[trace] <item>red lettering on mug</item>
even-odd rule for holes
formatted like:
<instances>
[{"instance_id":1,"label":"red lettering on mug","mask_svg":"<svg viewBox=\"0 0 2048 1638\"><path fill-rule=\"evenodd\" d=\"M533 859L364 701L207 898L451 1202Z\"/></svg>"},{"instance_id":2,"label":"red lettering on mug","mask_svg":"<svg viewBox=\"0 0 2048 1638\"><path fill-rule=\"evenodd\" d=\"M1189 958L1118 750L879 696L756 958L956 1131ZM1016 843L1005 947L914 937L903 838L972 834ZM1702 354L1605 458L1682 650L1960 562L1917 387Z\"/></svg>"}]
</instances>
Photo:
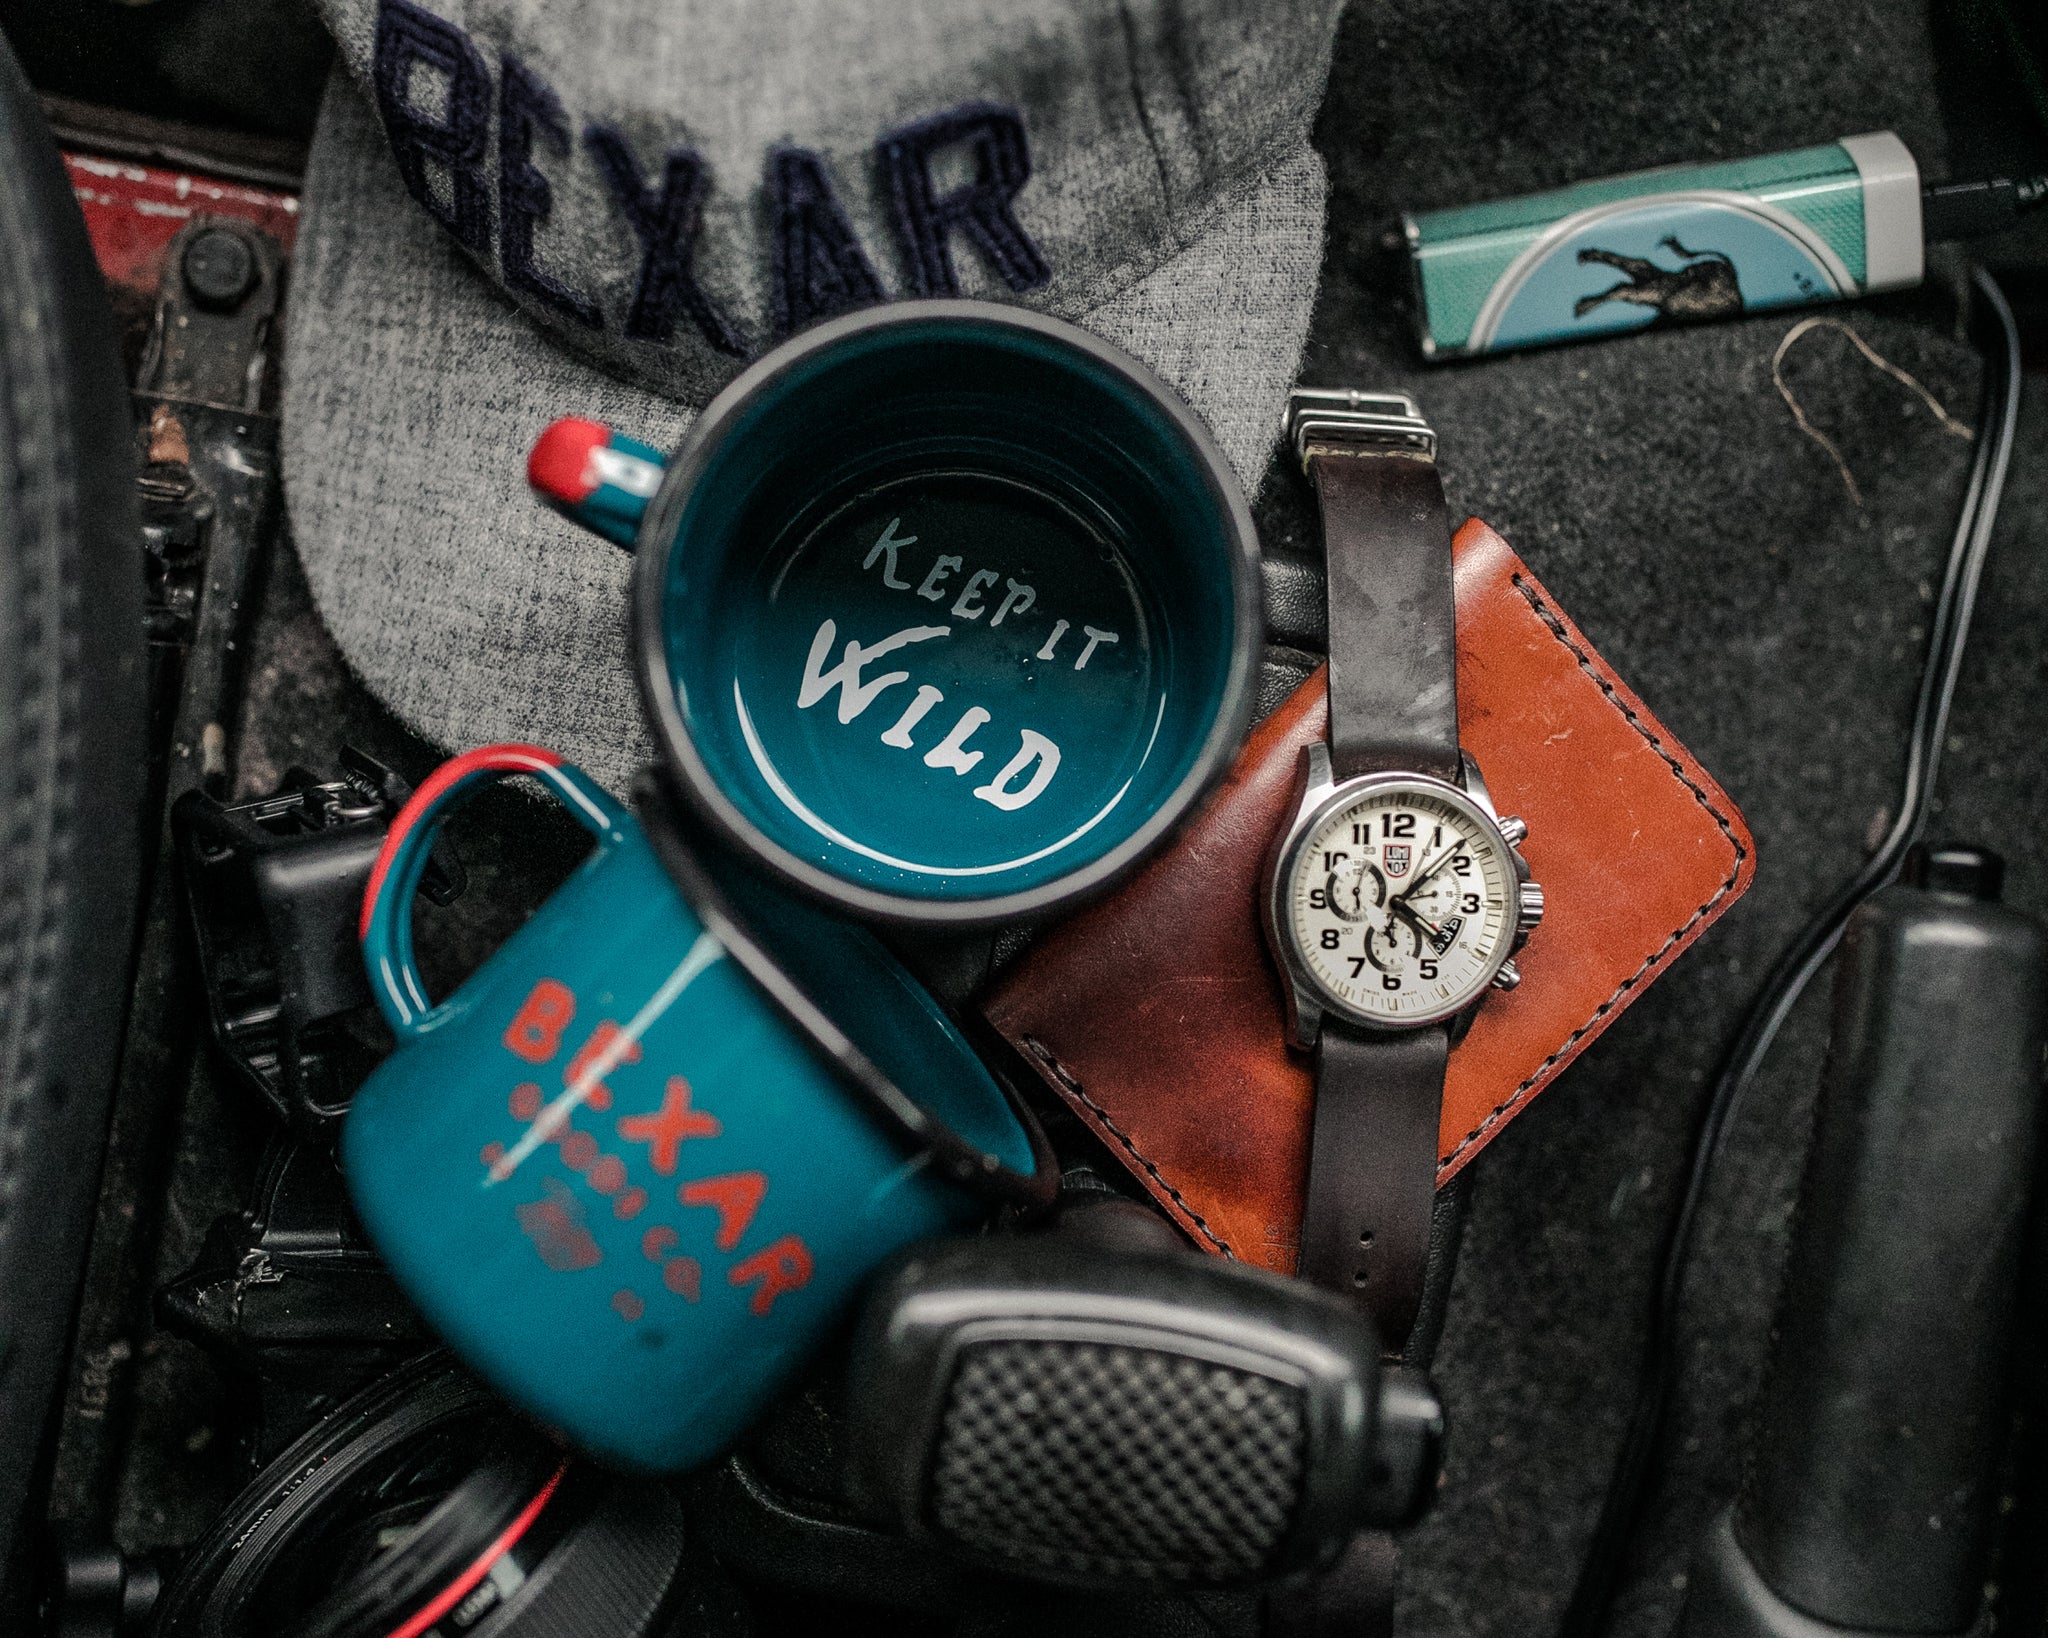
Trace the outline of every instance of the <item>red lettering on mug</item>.
<instances>
[{"instance_id":1,"label":"red lettering on mug","mask_svg":"<svg viewBox=\"0 0 2048 1638\"><path fill-rule=\"evenodd\" d=\"M503 1043L514 1055L527 1062L537 1064L546 1062L556 1053L563 1033L574 1016L576 1003L573 992L566 986L552 979L542 979L534 987L504 1032Z\"/></svg>"},{"instance_id":2,"label":"red lettering on mug","mask_svg":"<svg viewBox=\"0 0 2048 1638\"><path fill-rule=\"evenodd\" d=\"M802 1239L794 1234L785 1236L731 1267L728 1276L729 1282L737 1286L759 1282L749 1302L750 1311L757 1316L768 1315L777 1296L786 1291L798 1289L808 1283L814 1267L811 1255Z\"/></svg>"},{"instance_id":3,"label":"red lettering on mug","mask_svg":"<svg viewBox=\"0 0 2048 1638\"><path fill-rule=\"evenodd\" d=\"M767 1179L762 1172L748 1171L684 1183L677 1193L684 1206L710 1206L717 1210L720 1219L714 1242L720 1250L730 1251L740 1242L768 1188Z\"/></svg>"},{"instance_id":4,"label":"red lettering on mug","mask_svg":"<svg viewBox=\"0 0 2048 1638\"><path fill-rule=\"evenodd\" d=\"M598 1024L564 1071L564 1085L573 1089L598 1060L610 1053L621 1032L618 1023L607 1019ZM613 1099L611 1089L599 1078L591 1082L584 1092L583 1101L599 1111L610 1109ZM615 1064L638 1064L643 1054L638 1039L629 1041L616 1055Z\"/></svg>"},{"instance_id":5,"label":"red lettering on mug","mask_svg":"<svg viewBox=\"0 0 2048 1638\"><path fill-rule=\"evenodd\" d=\"M638 1295L628 1288L622 1288L613 1295L611 1302L613 1309L629 1322L637 1322L645 1313L645 1303Z\"/></svg>"},{"instance_id":6,"label":"red lettering on mug","mask_svg":"<svg viewBox=\"0 0 2048 1638\"><path fill-rule=\"evenodd\" d=\"M699 1300L701 1288L701 1268L696 1259L686 1256L679 1256L668 1261L663 1268L663 1281L667 1289L693 1303Z\"/></svg>"},{"instance_id":7,"label":"red lettering on mug","mask_svg":"<svg viewBox=\"0 0 2048 1638\"><path fill-rule=\"evenodd\" d=\"M552 1178L543 1179L544 1198L516 1205L515 1212L520 1225L550 1271L574 1272L594 1266L602 1260L602 1252L582 1220L581 1208L564 1184Z\"/></svg>"},{"instance_id":8,"label":"red lettering on mug","mask_svg":"<svg viewBox=\"0 0 2048 1638\"><path fill-rule=\"evenodd\" d=\"M629 1220L638 1215L647 1203L647 1196L644 1190L636 1186L625 1189L614 1197L612 1207L615 1217L621 1220Z\"/></svg>"},{"instance_id":9,"label":"red lettering on mug","mask_svg":"<svg viewBox=\"0 0 2048 1638\"><path fill-rule=\"evenodd\" d=\"M620 1117L616 1129L621 1140L648 1144L650 1164L659 1175L672 1175L676 1169L681 1142L693 1138L718 1136L723 1127L715 1116L690 1109L691 1089L684 1077L672 1076L667 1080L661 1110L645 1115Z\"/></svg>"},{"instance_id":10,"label":"red lettering on mug","mask_svg":"<svg viewBox=\"0 0 2048 1638\"><path fill-rule=\"evenodd\" d=\"M624 1188L626 1176L624 1165L615 1155L600 1155L585 1174L586 1182L598 1193L608 1196L616 1195Z\"/></svg>"},{"instance_id":11,"label":"red lettering on mug","mask_svg":"<svg viewBox=\"0 0 2048 1638\"><path fill-rule=\"evenodd\" d=\"M515 1087L510 1098L509 1108L513 1117L523 1122L530 1122L538 1116L542 1107L542 1092L537 1083L525 1082Z\"/></svg>"},{"instance_id":12,"label":"red lettering on mug","mask_svg":"<svg viewBox=\"0 0 2048 1638\"><path fill-rule=\"evenodd\" d=\"M678 1242L679 1237L676 1230L670 1226L658 1224L649 1228L642 1237L641 1245L642 1253L649 1261L662 1262L670 1249Z\"/></svg>"}]
</instances>

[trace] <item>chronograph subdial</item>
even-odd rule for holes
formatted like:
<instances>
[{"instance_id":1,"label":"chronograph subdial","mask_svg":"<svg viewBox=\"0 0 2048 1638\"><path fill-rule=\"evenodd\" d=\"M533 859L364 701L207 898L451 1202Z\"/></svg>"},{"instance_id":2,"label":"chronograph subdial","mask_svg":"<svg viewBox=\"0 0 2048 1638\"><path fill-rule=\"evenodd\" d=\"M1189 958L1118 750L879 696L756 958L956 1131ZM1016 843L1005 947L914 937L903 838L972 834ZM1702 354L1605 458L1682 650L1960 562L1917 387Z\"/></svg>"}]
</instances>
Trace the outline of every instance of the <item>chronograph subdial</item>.
<instances>
[{"instance_id":1,"label":"chronograph subdial","mask_svg":"<svg viewBox=\"0 0 2048 1638\"><path fill-rule=\"evenodd\" d=\"M1363 954L1368 964L1383 973L1399 971L1408 960L1419 957L1422 949L1420 932L1397 915L1391 915L1385 920L1367 928L1364 935Z\"/></svg>"},{"instance_id":2,"label":"chronograph subdial","mask_svg":"<svg viewBox=\"0 0 2048 1638\"><path fill-rule=\"evenodd\" d=\"M1413 953L1418 959L1423 954L1423 943L1440 954L1454 941L1457 930L1454 917L1442 916L1425 900L1420 906L1408 899L1398 899L1389 906L1392 921L1410 930L1417 942Z\"/></svg>"},{"instance_id":3,"label":"chronograph subdial","mask_svg":"<svg viewBox=\"0 0 2048 1638\"><path fill-rule=\"evenodd\" d=\"M1325 892L1330 913L1344 921L1359 922L1366 920L1370 910L1382 907L1387 903L1388 891L1384 876L1364 857L1352 862L1340 854L1334 867L1326 873Z\"/></svg>"},{"instance_id":4,"label":"chronograph subdial","mask_svg":"<svg viewBox=\"0 0 2048 1638\"><path fill-rule=\"evenodd\" d=\"M1460 877L1447 869L1430 879L1420 880L1407 891L1394 897L1389 904L1390 912L1415 930L1440 954L1455 940L1463 919L1462 905L1467 896L1462 890ZM1470 870L1472 861L1454 853L1445 860L1446 865L1461 864Z\"/></svg>"}]
</instances>

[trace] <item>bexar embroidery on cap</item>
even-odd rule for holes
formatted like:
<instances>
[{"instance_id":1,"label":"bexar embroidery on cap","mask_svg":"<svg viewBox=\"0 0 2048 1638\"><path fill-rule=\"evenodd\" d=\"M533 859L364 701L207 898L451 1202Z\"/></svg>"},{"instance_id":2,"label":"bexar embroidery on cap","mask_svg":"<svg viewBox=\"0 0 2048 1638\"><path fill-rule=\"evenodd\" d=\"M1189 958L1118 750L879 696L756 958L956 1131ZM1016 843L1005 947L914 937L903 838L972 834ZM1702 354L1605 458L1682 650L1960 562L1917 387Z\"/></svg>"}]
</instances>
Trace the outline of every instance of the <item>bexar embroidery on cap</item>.
<instances>
[{"instance_id":1,"label":"bexar embroidery on cap","mask_svg":"<svg viewBox=\"0 0 2048 1638\"><path fill-rule=\"evenodd\" d=\"M876 150L888 180L896 225L908 259L912 292L921 297L957 296L960 287L951 259L950 240L955 230L966 232L1012 289L1020 292L1044 285L1051 277L1050 266L1014 217L1012 202L1032 173L1023 124L1015 111L993 103L976 102L902 126L884 137ZM931 160L940 150L958 145L969 146L977 170L973 179L943 196L934 194Z\"/></svg>"},{"instance_id":2,"label":"bexar embroidery on cap","mask_svg":"<svg viewBox=\"0 0 2048 1638\"><path fill-rule=\"evenodd\" d=\"M553 89L510 54L502 54L499 153L500 255L505 283L534 296L585 328L600 329L604 320L596 304L537 267L533 259L533 229L551 215L553 198L548 179L531 160L534 137L540 136L558 157L571 151L567 117Z\"/></svg>"},{"instance_id":3,"label":"bexar embroidery on cap","mask_svg":"<svg viewBox=\"0 0 2048 1638\"><path fill-rule=\"evenodd\" d=\"M771 323L775 337L785 337L815 321L886 299L881 283L838 199L818 154L799 148L782 148L771 153L766 181L774 231L771 250Z\"/></svg>"},{"instance_id":4,"label":"bexar embroidery on cap","mask_svg":"<svg viewBox=\"0 0 2048 1638\"><path fill-rule=\"evenodd\" d=\"M1033 174L1025 123L1013 107L973 100L884 132L873 151L911 296L959 295L953 240L964 237L1011 290L1021 294L1050 282L1051 265L1015 215L1014 202ZM409 0L379 0L371 77L383 126L407 191L474 256L489 260L492 237L491 189L486 181L493 82L488 62L464 30ZM639 242L641 259L622 332L629 339L669 343L678 315L687 316L710 348L738 358L749 350L741 331L704 292L695 275L694 253L713 177L704 156L683 145L664 154L658 186L652 185L622 131L594 121L581 134L609 197ZM765 156L771 339L779 339L811 323L888 297L819 153L786 145ZM525 63L505 52L498 77L496 256L504 283L584 328L606 329L605 315L591 298L536 263L533 237L553 212L553 185L533 160L536 141L560 159L571 154L570 118L552 87ZM965 150L971 174L943 193L933 175L935 159L948 150ZM414 69L437 73L445 87L440 113L413 100ZM435 192L429 164L446 171L446 197Z\"/></svg>"},{"instance_id":5,"label":"bexar embroidery on cap","mask_svg":"<svg viewBox=\"0 0 2048 1638\"><path fill-rule=\"evenodd\" d=\"M623 332L630 338L669 342L678 309L688 315L711 347L732 356L744 356L746 348L737 331L703 292L694 275L693 252L711 182L708 165L698 153L687 147L672 148L665 157L659 193L648 187L625 135L607 125L586 126L585 139L612 196L640 243L642 260Z\"/></svg>"},{"instance_id":6,"label":"bexar embroidery on cap","mask_svg":"<svg viewBox=\"0 0 2048 1638\"><path fill-rule=\"evenodd\" d=\"M379 6L374 50L373 81L383 122L404 184L417 201L466 248L480 257L489 255L491 226L488 196L482 177L489 123L490 75L484 59L464 32L405 0L382 0ZM409 79L415 64L437 70L446 79L445 114L440 120L411 101ZM444 204L435 194L425 170L428 160L440 162L448 172L450 201Z\"/></svg>"}]
</instances>

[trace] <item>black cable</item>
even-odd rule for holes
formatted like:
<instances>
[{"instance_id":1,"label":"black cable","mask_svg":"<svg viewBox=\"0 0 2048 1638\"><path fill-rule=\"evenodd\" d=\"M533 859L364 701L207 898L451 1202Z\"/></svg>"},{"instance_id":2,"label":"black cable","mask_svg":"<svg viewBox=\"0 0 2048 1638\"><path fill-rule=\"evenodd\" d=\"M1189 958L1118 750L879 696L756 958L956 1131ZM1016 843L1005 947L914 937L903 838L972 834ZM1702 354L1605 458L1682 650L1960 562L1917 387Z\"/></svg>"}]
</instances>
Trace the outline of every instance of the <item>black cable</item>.
<instances>
[{"instance_id":1,"label":"black cable","mask_svg":"<svg viewBox=\"0 0 2048 1638\"><path fill-rule=\"evenodd\" d=\"M1717 1077L1696 1134L1686 1189L1670 1228L1649 1316L1649 1337L1637 1393L1608 1493L1561 1627L1567 1638L1595 1638L1602 1631L1645 1495L1679 1365L1676 1326L1682 1288L1693 1250L1701 1204L1728 1125L1800 995L1837 946L1850 915L1863 900L1895 878L1909 849L1924 833L1951 704L1982 571L2003 493L2016 428L2021 377L2018 332L2009 305L1992 277L1980 268L1973 274L1973 286L1993 317L1998 334L1986 355L1984 395L1976 452L1930 633L1909 739L1897 817L1868 862L1812 917L1776 962L1756 996Z\"/></svg>"},{"instance_id":2,"label":"black cable","mask_svg":"<svg viewBox=\"0 0 2048 1638\"><path fill-rule=\"evenodd\" d=\"M1928 241L1970 238L2003 231L2023 215L2048 201L2048 175L1976 179L1932 185L1922 191L1922 235Z\"/></svg>"}]
</instances>

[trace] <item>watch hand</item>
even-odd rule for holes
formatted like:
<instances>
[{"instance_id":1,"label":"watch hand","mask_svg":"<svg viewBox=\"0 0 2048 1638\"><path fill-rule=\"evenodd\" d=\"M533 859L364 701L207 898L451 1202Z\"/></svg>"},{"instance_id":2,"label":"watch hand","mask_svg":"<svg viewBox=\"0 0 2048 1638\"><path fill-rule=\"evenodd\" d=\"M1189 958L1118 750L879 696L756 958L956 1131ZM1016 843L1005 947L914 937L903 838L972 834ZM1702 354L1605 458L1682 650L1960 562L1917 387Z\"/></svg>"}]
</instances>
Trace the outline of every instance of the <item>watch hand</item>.
<instances>
[{"instance_id":1,"label":"watch hand","mask_svg":"<svg viewBox=\"0 0 2048 1638\"><path fill-rule=\"evenodd\" d=\"M1392 903L1402 905L1440 872L1461 851L1462 841L1453 841L1428 869L1420 874Z\"/></svg>"},{"instance_id":2,"label":"watch hand","mask_svg":"<svg viewBox=\"0 0 2048 1638\"><path fill-rule=\"evenodd\" d=\"M1391 934L1391 922L1387 928L1378 929L1368 926L1363 939L1363 950L1365 959L1376 969L1383 972L1388 970L1385 963L1375 954L1376 933L1384 931Z\"/></svg>"},{"instance_id":3,"label":"watch hand","mask_svg":"<svg viewBox=\"0 0 2048 1638\"><path fill-rule=\"evenodd\" d=\"M1396 899L1388 906L1392 912L1407 919L1411 923L1434 943L1442 937L1442 928L1431 923L1410 907L1402 899Z\"/></svg>"},{"instance_id":4,"label":"watch hand","mask_svg":"<svg viewBox=\"0 0 2048 1638\"><path fill-rule=\"evenodd\" d=\"M1428 926L1421 918L1402 905L1389 904L1390 915L1386 928L1390 941L1398 945L1398 931L1395 916L1405 916L1410 923L1413 946L1412 954L1419 957L1426 937L1434 944L1434 938L1423 930Z\"/></svg>"}]
</instances>

